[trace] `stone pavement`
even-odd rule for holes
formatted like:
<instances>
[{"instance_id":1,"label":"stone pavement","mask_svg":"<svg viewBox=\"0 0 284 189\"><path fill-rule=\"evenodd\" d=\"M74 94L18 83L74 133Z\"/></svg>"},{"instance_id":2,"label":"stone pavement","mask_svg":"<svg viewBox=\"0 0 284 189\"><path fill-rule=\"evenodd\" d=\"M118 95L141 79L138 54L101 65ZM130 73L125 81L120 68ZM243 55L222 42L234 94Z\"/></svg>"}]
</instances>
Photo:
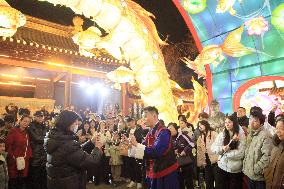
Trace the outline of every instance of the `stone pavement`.
<instances>
[{"instance_id":1,"label":"stone pavement","mask_svg":"<svg viewBox=\"0 0 284 189\"><path fill-rule=\"evenodd\" d=\"M102 184L98 186L96 186L93 184L87 184L87 189L127 189L126 184L118 187L113 188L115 187L109 187L111 186ZM136 187L131 188L134 189L136 189Z\"/></svg>"}]
</instances>

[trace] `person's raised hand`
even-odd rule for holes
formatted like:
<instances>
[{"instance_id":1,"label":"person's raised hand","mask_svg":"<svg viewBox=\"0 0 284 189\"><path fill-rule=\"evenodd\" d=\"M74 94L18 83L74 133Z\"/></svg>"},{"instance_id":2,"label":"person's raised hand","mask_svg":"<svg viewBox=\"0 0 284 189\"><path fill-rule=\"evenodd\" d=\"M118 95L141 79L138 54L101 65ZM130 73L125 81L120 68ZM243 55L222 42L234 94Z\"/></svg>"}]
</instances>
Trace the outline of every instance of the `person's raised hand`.
<instances>
[{"instance_id":1,"label":"person's raised hand","mask_svg":"<svg viewBox=\"0 0 284 189\"><path fill-rule=\"evenodd\" d=\"M231 138L235 141L239 141L240 140L240 136L238 134L234 134L233 138Z\"/></svg>"},{"instance_id":2,"label":"person's raised hand","mask_svg":"<svg viewBox=\"0 0 284 189\"><path fill-rule=\"evenodd\" d=\"M122 156L128 156L128 150L126 149L120 149L119 154Z\"/></svg>"},{"instance_id":3,"label":"person's raised hand","mask_svg":"<svg viewBox=\"0 0 284 189\"><path fill-rule=\"evenodd\" d=\"M101 136L97 136L95 142L95 146L100 149L102 149L103 144L102 143L100 137Z\"/></svg>"},{"instance_id":4,"label":"person's raised hand","mask_svg":"<svg viewBox=\"0 0 284 189\"><path fill-rule=\"evenodd\" d=\"M186 155L185 151L183 151L179 154L182 156L186 156Z\"/></svg>"},{"instance_id":5,"label":"person's raised hand","mask_svg":"<svg viewBox=\"0 0 284 189\"><path fill-rule=\"evenodd\" d=\"M125 145L129 145L129 139L123 134L121 137L121 143Z\"/></svg>"},{"instance_id":6,"label":"person's raised hand","mask_svg":"<svg viewBox=\"0 0 284 189\"><path fill-rule=\"evenodd\" d=\"M130 138L131 145L132 145L136 147L138 144L138 143L134 135L131 135Z\"/></svg>"},{"instance_id":7,"label":"person's raised hand","mask_svg":"<svg viewBox=\"0 0 284 189\"><path fill-rule=\"evenodd\" d=\"M222 148L223 152L227 152L230 148L229 145L224 146Z\"/></svg>"},{"instance_id":8,"label":"person's raised hand","mask_svg":"<svg viewBox=\"0 0 284 189\"><path fill-rule=\"evenodd\" d=\"M122 143L119 145L119 154L123 156L128 156L128 152L129 146Z\"/></svg>"},{"instance_id":9,"label":"person's raised hand","mask_svg":"<svg viewBox=\"0 0 284 189\"><path fill-rule=\"evenodd\" d=\"M277 110L278 106L277 105L273 105L271 112L275 112Z\"/></svg>"}]
</instances>

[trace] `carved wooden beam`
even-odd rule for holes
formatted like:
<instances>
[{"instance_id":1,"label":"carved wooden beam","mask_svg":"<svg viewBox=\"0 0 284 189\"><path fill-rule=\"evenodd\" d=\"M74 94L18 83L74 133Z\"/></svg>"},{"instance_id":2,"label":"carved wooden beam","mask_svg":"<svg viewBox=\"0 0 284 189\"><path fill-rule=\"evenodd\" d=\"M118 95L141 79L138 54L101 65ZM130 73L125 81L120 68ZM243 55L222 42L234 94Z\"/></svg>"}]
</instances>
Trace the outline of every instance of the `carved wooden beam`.
<instances>
[{"instance_id":1,"label":"carved wooden beam","mask_svg":"<svg viewBox=\"0 0 284 189\"><path fill-rule=\"evenodd\" d=\"M81 75L89 77L100 78L105 79L106 77L106 72L99 71L82 67L75 67L75 68L71 66L67 67L68 66L60 66L60 64L56 65L52 65L47 63L41 62L25 61L27 60L14 59L11 57L6 57L0 56L0 64L8 65L13 66L28 68L38 69L43 70L61 72L70 72L73 74Z\"/></svg>"}]
</instances>

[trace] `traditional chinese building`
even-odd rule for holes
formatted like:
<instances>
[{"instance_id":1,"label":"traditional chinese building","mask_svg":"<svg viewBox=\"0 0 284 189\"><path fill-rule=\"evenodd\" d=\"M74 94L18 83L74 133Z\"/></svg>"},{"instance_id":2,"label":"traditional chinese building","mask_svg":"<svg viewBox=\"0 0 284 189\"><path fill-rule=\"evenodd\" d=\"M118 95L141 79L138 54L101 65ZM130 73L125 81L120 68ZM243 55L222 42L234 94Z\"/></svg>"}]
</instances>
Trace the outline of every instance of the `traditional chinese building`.
<instances>
[{"instance_id":1,"label":"traditional chinese building","mask_svg":"<svg viewBox=\"0 0 284 189\"><path fill-rule=\"evenodd\" d=\"M92 99L84 99L82 93L86 93L86 89L80 87L80 82L100 83L106 86L110 89L113 103L121 103L121 91L112 89L106 78L106 73L113 70L124 63L115 59L103 50L95 50L95 57L85 57L79 53L79 48L72 40L74 27L70 26L64 26L33 17L27 16L27 22L24 27L19 28L16 34L12 37L8 38L4 37L0 37L0 62L1 66L0 73L0 92L1 96L19 97L29 97L33 100L18 98L13 99L23 105L34 106L40 106L44 104L48 106L53 106L53 104L68 106L72 104L78 105L82 103L86 105L90 104ZM12 99L2 98L0 106L6 105Z\"/></svg>"}]
</instances>

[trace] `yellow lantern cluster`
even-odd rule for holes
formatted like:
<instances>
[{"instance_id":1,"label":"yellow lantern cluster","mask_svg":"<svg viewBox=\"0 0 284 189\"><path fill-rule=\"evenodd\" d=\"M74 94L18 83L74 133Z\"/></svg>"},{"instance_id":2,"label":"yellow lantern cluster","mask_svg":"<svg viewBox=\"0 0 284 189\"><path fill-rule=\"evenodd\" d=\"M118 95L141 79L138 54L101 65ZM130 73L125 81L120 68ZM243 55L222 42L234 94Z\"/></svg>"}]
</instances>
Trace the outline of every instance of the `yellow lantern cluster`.
<instances>
[{"instance_id":1,"label":"yellow lantern cluster","mask_svg":"<svg viewBox=\"0 0 284 189\"><path fill-rule=\"evenodd\" d=\"M23 14L19 11L11 7L8 3L3 0L1 0L0 3L0 36L6 37L10 37L14 35L19 27L23 26L26 22L26 19L24 14Z\"/></svg>"}]
</instances>

